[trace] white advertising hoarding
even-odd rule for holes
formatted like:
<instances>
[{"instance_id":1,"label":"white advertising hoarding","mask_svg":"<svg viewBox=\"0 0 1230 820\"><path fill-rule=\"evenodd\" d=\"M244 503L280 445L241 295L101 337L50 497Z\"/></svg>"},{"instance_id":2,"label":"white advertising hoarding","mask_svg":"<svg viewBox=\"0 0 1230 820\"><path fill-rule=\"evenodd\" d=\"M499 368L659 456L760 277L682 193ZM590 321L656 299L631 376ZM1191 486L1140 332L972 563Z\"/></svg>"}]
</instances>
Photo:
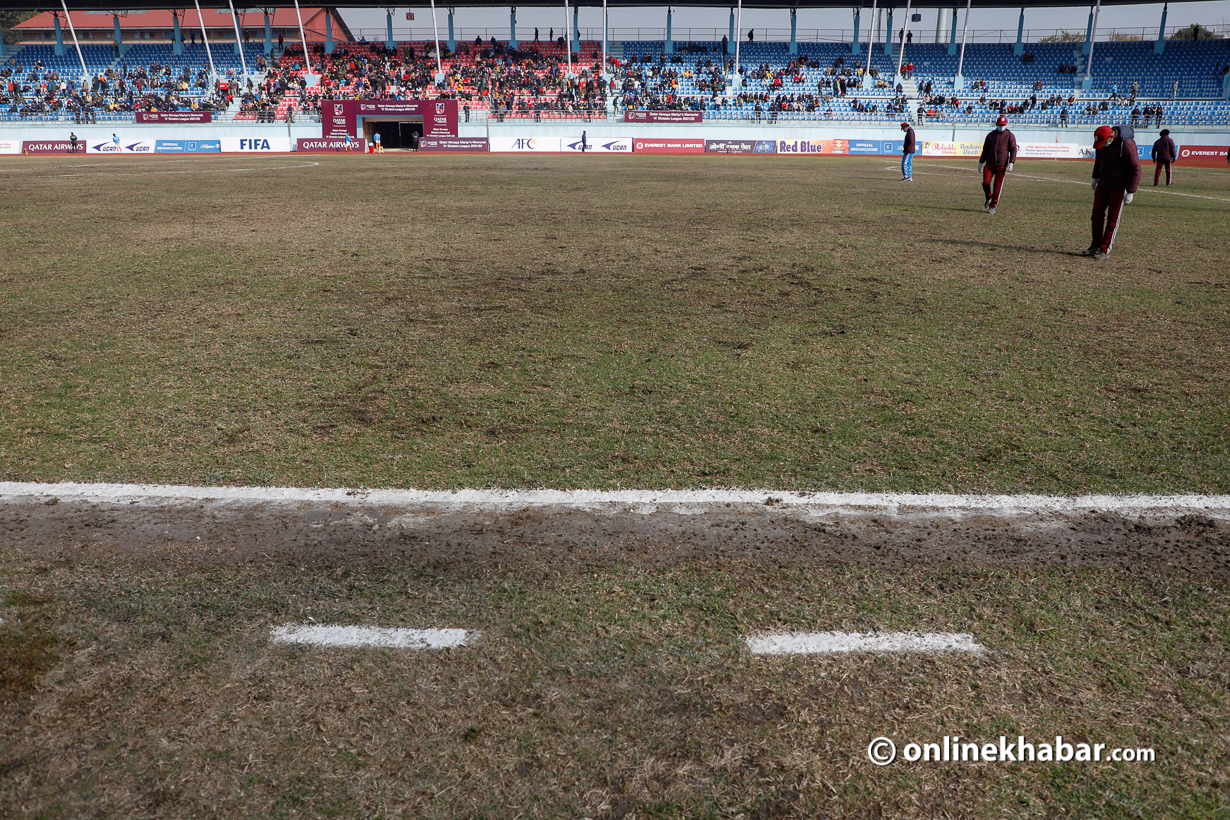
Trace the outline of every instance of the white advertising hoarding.
<instances>
[{"instance_id":1,"label":"white advertising hoarding","mask_svg":"<svg viewBox=\"0 0 1230 820\"><path fill-rule=\"evenodd\" d=\"M509 137L491 136L490 141L490 152L497 152L558 153L561 149L561 139L557 137Z\"/></svg>"},{"instance_id":2,"label":"white advertising hoarding","mask_svg":"<svg viewBox=\"0 0 1230 820\"><path fill-rule=\"evenodd\" d=\"M288 153L292 151L291 139L288 135L276 136L265 136L257 133L250 137L221 137L221 150L225 153Z\"/></svg>"}]
</instances>

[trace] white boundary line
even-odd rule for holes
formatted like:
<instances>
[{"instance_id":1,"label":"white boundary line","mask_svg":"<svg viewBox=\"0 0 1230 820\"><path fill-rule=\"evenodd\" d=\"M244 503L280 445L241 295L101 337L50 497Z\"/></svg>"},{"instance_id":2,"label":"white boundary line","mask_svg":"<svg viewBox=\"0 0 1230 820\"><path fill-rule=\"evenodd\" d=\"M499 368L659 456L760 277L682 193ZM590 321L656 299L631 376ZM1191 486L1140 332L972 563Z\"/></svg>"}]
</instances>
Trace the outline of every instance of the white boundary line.
<instances>
[{"instance_id":1,"label":"white boundary line","mask_svg":"<svg viewBox=\"0 0 1230 820\"><path fill-rule=\"evenodd\" d=\"M867 633L820 632L816 633L776 633L750 637L746 642L752 654L780 655L785 654L823 654L857 652L984 652L985 648L974 641L970 633L935 633L901 632Z\"/></svg>"},{"instance_id":2,"label":"white boundary line","mask_svg":"<svg viewBox=\"0 0 1230 820\"><path fill-rule=\"evenodd\" d=\"M105 484L0 482L0 504L51 500L158 505L174 501L229 503L328 503L349 506L425 506L451 508L631 507L643 512L655 512L659 506L678 507L733 505L756 505L769 508L817 509L846 508L886 513L926 510L979 511L1005 513L1196 511L1230 518L1230 495L1095 495L1075 496L804 492L727 489L679 490L455 490L373 489L361 488L211 487L138 484Z\"/></svg>"},{"instance_id":3,"label":"white boundary line","mask_svg":"<svg viewBox=\"0 0 1230 820\"><path fill-rule=\"evenodd\" d=\"M480 633L459 629L401 629L353 626L302 624L287 624L272 631L271 639L276 643L306 644L333 647L360 647L369 646L390 648L421 649L450 648L463 646Z\"/></svg>"},{"instance_id":4,"label":"white boundary line","mask_svg":"<svg viewBox=\"0 0 1230 820\"><path fill-rule=\"evenodd\" d=\"M1032 180L1066 184L1089 186L1093 179L1081 180L1059 179L1022 174L1014 171L1011 176ZM1149 192L1149 195L1160 194L1221 202L1230 202L1230 199L1190 194L1171 190L1160 190L1156 192ZM940 168L952 170L967 171L971 170L964 167L942 165L927 163L924 168ZM1147 186L1142 183L1137 193L1146 191ZM919 173L926 174L926 170Z\"/></svg>"}]
</instances>

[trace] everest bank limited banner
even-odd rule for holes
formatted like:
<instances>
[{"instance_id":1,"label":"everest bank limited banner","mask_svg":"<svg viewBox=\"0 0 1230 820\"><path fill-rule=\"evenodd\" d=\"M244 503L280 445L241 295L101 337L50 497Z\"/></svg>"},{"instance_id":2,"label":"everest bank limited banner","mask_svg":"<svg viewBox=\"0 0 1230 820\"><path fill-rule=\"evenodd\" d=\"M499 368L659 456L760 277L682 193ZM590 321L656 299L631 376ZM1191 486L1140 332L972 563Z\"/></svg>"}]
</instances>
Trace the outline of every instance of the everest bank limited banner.
<instances>
[{"instance_id":1,"label":"everest bank limited banner","mask_svg":"<svg viewBox=\"0 0 1230 820\"><path fill-rule=\"evenodd\" d=\"M1184 145L1179 148L1178 162L1202 165L1224 165L1230 163L1230 147L1223 145L1219 146L1203 145Z\"/></svg>"},{"instance_id":2,"label":"everest bank limited banner","mask_svg":"<svg viewBox=\"0 0 1230 820\"><path fill-rule=\"evenodd\" d=\"M348 134L353 137L358 137L357 123L363 119L379 119L404 120L422 118L423 137L457 137L458 108L456 100L329 100L321 103L322 138L329 139L343 138Z\"/></svg>"}]
</instances>

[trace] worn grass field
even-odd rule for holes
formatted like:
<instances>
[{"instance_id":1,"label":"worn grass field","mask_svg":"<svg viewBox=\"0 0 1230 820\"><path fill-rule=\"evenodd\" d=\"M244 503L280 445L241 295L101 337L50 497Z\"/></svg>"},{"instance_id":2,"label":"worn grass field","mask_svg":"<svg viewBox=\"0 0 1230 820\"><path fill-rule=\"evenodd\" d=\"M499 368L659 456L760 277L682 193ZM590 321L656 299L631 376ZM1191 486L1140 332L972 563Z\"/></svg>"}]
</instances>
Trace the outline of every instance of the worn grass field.
<instances>
[{"instance_id":1,"label":"worn grass field","mask_svg":"<svg viewBox=\"0 0 1230 820\"><path fill-rule=\"evenodd\" d=\"M1064 570L1012 573L972 569L898 572L769 567L740 563L655 570L608 566L593 572L460 573L418 568L304 570L287 566L209 571L170 562L145 568L102 556L68 565L2 561L9 585L0 634L6 671L23 644L53 657L34 691L8 703L0 760L0 805L7 817L676 818L953 817L1214 818L1227 816L1230 757L1226 744L1230 602L1225 587L1195 580ZM989 654L770 658L750 655L742 639L755 631L816 629L971 631ZM867 744L881 734L905 743L1015 739L1155 750L1149 763L898 763L881 769L867 762ZM479 629L483 634L473 647L435 652L291 647L271 644L271 627L306 621Z\"/></svg>"},{"instance_id":2,"label":"worn grass field","mask_svg":"<svg viewBox=\"0 0 1230 820\"><path fill-rule=\"evenodd\" d=\"M1217 169L1180 169L1176 190L1145 188L1127 211L1112 260L1097 264L1076 254L1089 244L1087 163L1022 162L1009 178L998 215L986 215L972 162L919 159L916 184L897 183L892 159L425 156L44 159L0 158L0 475L11 480L401 487L760 487L790 489L1036 492L1226 492L1229 488L1230 291L1223 250L1230 244L1230 176Z\"/></svg>"},{"instance_id":3,"label":"worn grass field","mask_svg":"<svg viewBox=\"0 0 1230 820\"><path fill-rule=\"evenodd\" d=\"M918 159L913 186L898 183L893 159L388 156L378 157L0 158L0 480L372 487L759 487L771 489L1074 493L1230 493L1230 273L1230 174L1179 167L1176 190L1143 189L1127 212L1112 260L1099 264L1076 255L1088 244L1088 164L1020 162L995 216L984 215L973 162ZM101 550L85 533L59 558L0 543L0 818L421 818L1230 817L1227 589L1201 574L1048 567L1013 573L971 563L912 570L740 561L678 565L468 566L251 563L239 568ZM903 743L1024 736L1155 750L1152 764L869 764L866 745L881 734ZM988 654L767 659L750 655L742 639L759 630L970 631ZM270 628L312 619L320 623L481 629L473 648L432 653L275 647Z\"/></svg>"}]
</instances>

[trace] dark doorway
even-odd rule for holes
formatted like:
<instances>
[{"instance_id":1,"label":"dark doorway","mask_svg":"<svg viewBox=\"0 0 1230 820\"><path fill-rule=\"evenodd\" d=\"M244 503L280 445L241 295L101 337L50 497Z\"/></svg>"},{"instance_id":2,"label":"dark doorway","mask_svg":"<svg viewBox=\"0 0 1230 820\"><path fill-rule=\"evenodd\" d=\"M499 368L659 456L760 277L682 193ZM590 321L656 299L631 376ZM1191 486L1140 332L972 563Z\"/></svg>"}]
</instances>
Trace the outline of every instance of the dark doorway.
<instances>
[{"instance_id":1,"label":"dark doorway","mask_svg":"<svg viewBox=\"0 0 1230 820\"><path fill-rule=\"evenodd\" d=\"M421 122L399 122L399 138L403 147L417 149L419 141L423 132L423 126Z\"/></svg>"},{"instance_id":2,"label":"dark doorway","mask_svg":"<svg viewBox=\"0 0 1230 820\"><path fill-rule=\"evenodd\" d=\"M363 123L365 135L370 145L375 133L380 133L382 146L387 150L394 150L401 149L406 150L417 149L418 139L422 135L423 126L421 119L416 121L382 120L377 121L367 120Z\"/></svg>"}]
</instances>

